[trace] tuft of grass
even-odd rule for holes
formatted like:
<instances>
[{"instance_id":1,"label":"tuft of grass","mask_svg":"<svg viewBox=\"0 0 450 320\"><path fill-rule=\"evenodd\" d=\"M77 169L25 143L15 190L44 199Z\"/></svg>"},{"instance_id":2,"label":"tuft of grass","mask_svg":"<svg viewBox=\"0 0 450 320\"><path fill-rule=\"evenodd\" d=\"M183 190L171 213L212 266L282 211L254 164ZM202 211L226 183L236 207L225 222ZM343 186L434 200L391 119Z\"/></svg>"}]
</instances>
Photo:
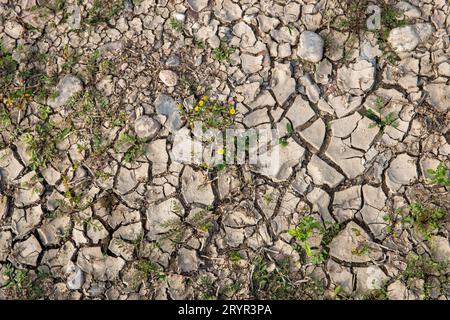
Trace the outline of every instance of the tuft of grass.
<instances>
[{"instance_id":1,"label":"tuft of grass","mask_svg":"<svg viewBox=\"0 0 450 320\"><path fill-rule=\"evenodd\" d=\"M194 46L198 49L205 49L206 47L206 46L204 42L204 41L197 39L198 38L193 38L193 42Z\"/></svg>"},{"instance_id":2,"label":"tuft of grass","mask_svg":"<svg viewBox=\"0 0 450 320\"><path fill-rule=\"evenodd\" d=\"M178 32L181 32L183 29L183 23L179 20L174 17L171 17L169 21L169 24L172 29Z\"/></svg>"},{"instance_id":3,"label":"tuft of grass","mask_svg":"<svg viewBox=\"0 0 450 320\"><path fill-rule=\"evenodd\" d=\"M236 263L242 260L243 258L239 253L238 251L232 250L231 252L230 250L229 257L231 262Z\"/></svg>"},{"instance_id":4,"label":"tuft of grass","mask_svg":"<svg viewBox=\"0 0 450 320\"><path fill-rule=\"evenodd\" d=\"M396 63L400 58L390 46L387 40L392 29L406 25L410 22L404 18L400 11L391 4L380 1L376 1L375 4L381 8L381 25L379 30L373 31L383 55L388 62L392 64ZM334 18L331 22L333 26L341 31L349 32L357 38L363 33L367 31L366 20L367 22L367 16L366 12L370 2L366 0L346 0L338 2L344 15Z\"/></svg>"},{"instance_id":5,"label":"tuft of grass","mask_svg":"<svg viewBox=\"0 0 450 320\"><path fill-rule=\"evenodd\" d=\"M450 170L443 164L445 163L440 163L437 167L436 169L428 169L427 171L431 176L431 183L437 185L446 187L450 187Z\"/></svg>"},{"instance_id":6,"label":"tuft of grass","mask_svg":"<svg viewBox=\"0 0 450 320\"><path fill-rule=\"evenodd\" d=\"M74 95L64 107L67 112L71 116L66 120L74 127L81 131L87 131L92 134L93 138L97 135L97 140L101 140L100 133L99 133L105 126L109 127L114 126L122 126L125 122L125 112L120 110L119 111L119 106L111 106L110 101L98 90L94 88L90 88L75 95ZM100 141L95 142L100 143Z\"/></svg>"},{"instance_id":7,"label":"tuft of grass","mask_svg":"<svg viewBox=\"0 0 450 320\"><path fill-rule=\"evenodd\" d=\"M10 126L11 122L10 114L9 112L4 106L0 105L0 127L3 129L1 130L6 129Z\"/></svg>"},{"instance_id":8,"label":"tuft of grass","mask_svg":"<svg viewBox=\"0 0 450 320\"><path fill-rule=\"evenodd\" d=\"M241 282L237 281L233 282L229 285L225 286L222 290L222 295L228 298L232 298L241 288L242 286Z\"/></svg>"},{"instance_id":9,"label":"tuft of grass","mask_svg":"<svg viewBox=\"0 0 450 320\"><path fill-rule=\"evenodd\" d=\"M0 42L0 101L3 107L0 109L2 122L3 125L11 123L7 119L7 115L14 110L25 111L30 101L35 101L40 103L44 102L46 97L50 95L52 89L56 78L48 76L45 72L39 69L44 67L43 61L40 53L36 53L24 51L25 58L27 61L26 65L33 66L28 69L18 70L18 63L12 58L12 54L5 49ZM18 45L17 50L26 50L19 47Z\"/></svg>"},{"instance_id":10,"label":"tuft of grass","mask_svg":"<svg viewBox=\"0 0 450 320\"><path fill-rule=\"evenodd\" d=\"M217 61L222 62L226 61L227 62L231 62L230 56L234 53L234 49L229 47L226 42L222 41L221 42L219 47L212 50L212 58Z\"/></svg>"}]
</instances>

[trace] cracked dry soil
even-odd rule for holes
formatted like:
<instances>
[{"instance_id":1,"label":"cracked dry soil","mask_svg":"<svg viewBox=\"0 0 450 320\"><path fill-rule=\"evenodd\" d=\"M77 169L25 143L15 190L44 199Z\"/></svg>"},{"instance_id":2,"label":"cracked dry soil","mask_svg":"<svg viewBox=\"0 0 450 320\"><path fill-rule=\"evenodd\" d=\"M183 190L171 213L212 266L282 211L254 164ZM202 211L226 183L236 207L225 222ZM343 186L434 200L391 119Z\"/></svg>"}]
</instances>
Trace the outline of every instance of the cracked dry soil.
<instances>
[{"instance_id":1,"label":"cracked dry soil","mask_svg":"<svg viewBox=\"0 0 450 320\"><path fill-rule=\"evenodd\" d=\"M0 299L449 299L450 120L449 1L441 0L381 1L293 0L68 0L0 0ZM281 137L271 144L279 153L280 165L270 172L264 162L214 166L177 160L179 142L209 144L193 134L192 120L204 119L210 128L277 129ZM369 29L366 22L373 17L369 4L381 7L379 28Z\"/></svg>"}]
</instances>

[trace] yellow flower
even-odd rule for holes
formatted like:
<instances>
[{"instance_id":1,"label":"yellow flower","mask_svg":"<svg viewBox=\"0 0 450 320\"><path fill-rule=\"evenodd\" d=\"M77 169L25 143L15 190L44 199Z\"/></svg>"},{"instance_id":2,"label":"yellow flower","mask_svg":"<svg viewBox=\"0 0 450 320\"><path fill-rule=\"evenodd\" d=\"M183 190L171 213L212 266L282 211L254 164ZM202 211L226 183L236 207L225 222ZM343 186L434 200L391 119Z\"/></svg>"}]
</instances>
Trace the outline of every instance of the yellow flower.
<instances>
[{"instance_id":1,"label":"yellow flower","mask_svg":"<svg viewBox=\"0 0 450 320\"><path fill-rule=\"evenodd\" d=\"M231 115L235 115L236 111L234 108L232 108L229 110L229 114Z\"/></svg>"},{"instance_id":2,"label":"yellow flower","mask_svg":"<svg viewBox=\"0 0 450 320\"><path fill-rule=\"evenodd\" d=\"M197 105L197 107L196 105L194 109L196 110L194 111L199 111L200 109L201 108Z\"/></svg>"},{"instance_id":3,"label":"yellow flower","mask_svg":"<svg viewBox=\"0 0 450 320\"><path fill-rule=\"evenodd\" d=\"M178 104L178 109L182 109L182 105L180 104Z\"/></svg>"},{"instance_id":4,"label":"yellow flower","mask_svg":"<svg viewBox=\"0 0 450 320\"><path fill-rule=\"evenodd\" d=\"M217 149L219 150L217 151L219 155L223 155L225 151L223 148L219 148L221 149Z\"/></svg>"},{"instance_id":5,"label":"yellow flower","mask_svg":"<svg viewBox=\"0 0 450 320\"><path fill-rule=\"evenodd\" d=\"M199 106L203 106L204 105L204 101L202 100L200 100L198 104Z\"/></svg>"},{"instance_id":6,"label":"yellow flower","mask_svg":"<svg viewBox=\"0 0 450 320\"><path fill-rule=\"evenodd\" d=\"M202 98L202 100L207 100L208 98L207 94L206 96L205 94Z\"/></svg>"}]
</instances>

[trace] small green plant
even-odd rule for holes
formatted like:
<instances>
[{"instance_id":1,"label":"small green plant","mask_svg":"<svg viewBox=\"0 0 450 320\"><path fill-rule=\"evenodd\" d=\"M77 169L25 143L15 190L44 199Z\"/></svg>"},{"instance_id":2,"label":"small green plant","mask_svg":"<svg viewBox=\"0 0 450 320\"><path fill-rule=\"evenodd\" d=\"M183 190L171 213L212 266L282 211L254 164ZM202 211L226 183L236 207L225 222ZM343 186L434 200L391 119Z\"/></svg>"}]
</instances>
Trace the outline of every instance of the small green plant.
<instances>
[{"instance_id":1,"label":"small green plant","mask_svg":"<svg viewBox=\"0 0 450 320\"><path fill-rule=\"evenodd\" d=\"M341 230L342 228L341 224L337 223L333 223L326 221L325 222L325 226L326 226L322 231L322 236L321 245L322 249L320 253L317 257L312 260L313 264L319 264L323 262L329 258L329 254L330 248L329 246L331 242L337 235Z\"/></svg>"},{"instance_id":2,"label":"small green plant","mask_svg":"<svg viewBox=\"0 0 450 320\"><path fill-rule=\"evenodd\" d=\"M181 32L183 29L183 23L179 20L174 17L171 17L169 21L169 24L172 29L178 32Z\"/></svg>"},{"instance_id":3,"label":"small green plant","mask_svg":"<svg viewBox=\"0 0 450 320\"><path fill-rule=\"evenodd\" d=\"M66 1L64 0L49 0L51 1L47 1L46 6L55 13L62 11L65 7Z\"/></svg>"},{"instance_id":4,"label":"small green plant","mask_svg":"<svg viewBox=\"0 0 450 320\"><path fill-rule=\"evenodd\" d=\"M199 230L206 233L207 232L214 226L212 219L208 214L208 210L201 210L193 215L187 222L191 225L198 230Z\"/></svg>"},{"instance_id":5,"label":"small green plant","mask_svg":"<svg viewBox=\"0 0 450 320\"><path fill-rule=\"evenodd\" d=\"M71 207L71 208L75 208L79 206L81 202L82 198L82 194L77 194L72 190L68 188L67 187L63 194L65 199L68 201Z\"/></svg>"},{"instance_id":6,"label":"small green plant","mask_svg":"<svg viewBox=\"0 0 450 320\"><path fill-rule=\"evenodd\" d=\"M100 52L97 48L92 54L89 58L88 61L86 68L92 78L94 78L97 73L103 74L107 74L108 73L110 68L110 64L108 60L104 59L101 58Z\"/></svg>"},{"instance_id":7,"label":"small green plant","mask_svg":"<svg viewBox=\"0 0 450 320\"><path fill-rule=\"evenodd\" d=\"M289 277L289 259L285 258L278 261L274 265L270 266L262 256L256 258L252 275L252 295L257 299L284 300L303 300L310 299L314 300L323 299L326 287L323 280L306 279L300 283L292 282Z\"/></svg>"},{"instance_id":8,"label":"small green plant","mask_svg":"<svg viewBox=\"0 0 450 320\"><path fill-rule=\"evenodd\" d=\"M272 192L268 192L264 194L263 197L264 200L266 205L269 205L274 200L273 195L273 193Z\"/></svg>"},{"instance_id":9,"label":"small green plant","mask_svg":"<svg viewBox=\"0 0 450 320\"><path fill-rule=\"evenodd\" d=\"M400 279L408 286L416 280L419 279L424 280L423 291L420 298L424 299L430 299L430 291L432 287L439 294L445 294L448 289L448 277L444 274L447 272L449 265L449 260L441 261L436 261L426 255L418 255L410 253L406 257L406 268L400 273ZM436 287L436 283L431 280L436 277L439 277L441 284Z\"/></svg>"},{"instance_id":10,"label":"small green plant","mask_svg":"<svg viewBox=\"0 0 450 320\"><path fill-rule=\"evenodd\" d=\"M90 88L73 96L64 107L66 112L71 116L66 120L70 121L72 127L76 128L80 132L86 131L91 133L92 145L94 152L99 151L101 154L104 150L102 131L105 127L119 127L125 124L126 116L125 112L120 109L119 105L112 105L108 99L98 90L94 88Z\"/></svg>"},{"instance_id":11,"label":"small green plant","mask_svg":"<svg viewBox=\"0 0 450 320\"><path fill-rule=\"evenodd\" d=\"M431 183L446 187L450 187L450 170L443 164L445 163L440 163L437 167L436 169L428 169L427 171L429 175L430 173L431 179Z\"/></svg>"},{"instance_id":12,"label":"small green plant","mask_svg":"<svg viewBox=\"0 0 450 320\"><path fill-rule=\"evenodd\" d=\"M199 49L205 49L206 47L205 43L203 43L205 42L196 38L194 38L193 41L194 46Z\"/></svg>"},{"instance_id":13,"label":"small green plant","mask_svg":"<svg viewBox=\"0 0 450 320\"><path fill-rule=\"evenodd\" d=\"M11 122L10 114L6 108L1 105L0 106L0 127L3 129L7 129Z\"/></svg>"},{"instance_id":14,"label":"small green plant","mask_svg":"<svg viewBox=\"0 0 450 320\"><path fill-rule=\"evenodd\" d=\"M365 29L366 23L366 10L369 3L365 0L353 0L349 1L342 1L338 2L341 8L344 15L338 16L331 23L337 28L343 31L355 32L358 33Z\"/></svg>"},{"instance_id":15,"label":"small green plant","mask_svg":"<svg viewBox=\"0 0 450 320\"><path fill-rule=\"evenodd\" d=\"M193 95L197 93L197 83L193 80L185 76L181 76L179 80L187 96Z\"/></svg>"},{"instance_id":16,"label":"small green plant","mask_svg":"<svg viewBox=\"0 0 450 320\"><path fill-rule=\"evenodd\" d=\"M12 54L6 50L0 41L0 94L13 83L16 71L18 67L18 63L12 58Z\"/></svg>"},{"instance_id":17,"label":"small green plant","mask_svg":"<svg viewBox=\"0 0 450 320\"><path fill-rule=\"evenodd\" d=\"M381 24L382 28L380 32L381 33L381 37L383 41L387 40L390 32L395 28L406 26L409 22L403 18L403 16L399 10L388 4L386 4L382 7L381 14Z\"/></svg>"},{"instance_id":18,"label":"small green plant","mask_svg":"<svg viewBox=\"0 0 450 320\"><path fill-rule=\"evenodd\" d=\"M224 140L226 139L227 129L234 124L237 112L233 102L224 103L218 100L212 99L204 94L193 106L191 101L185 101L177 105L182 119L187 122L187 127L192 130L196 130L196 124L201 125L202 132L206 132L210 129L219 130ZM214 151L215 158L212 159L213 163L204 162L198 166L203 170L213 172L223 170L229 165L233 164L238 156L238 151L243 151L247 152L257 138L256 134L252 134L240 136L232 136L234 143L229 150L226 146L221 145L215 135L205 135L202 140L203 144L216 147ZM213 145L214 141L219 144Z\"/></svg>"},{"instance_id":19,"label":"small green plant","mask_svg":"<svg viewBox=\"0 0 450 320\"><path fill-rule=\"evenodd\" d=\"M427 255L423 255L409 254L406 258L406 269L401 273L403 280L407 281L414 278L419 279L424 279L427 275L431 275L445 271L449 265L449 261L439 262L435 261Z\"/></svg>"},{"instance_id":20,"label":"small green plant","mask_svg":"<svg viewBox=\"0 0 450 320\"><path fill-rule=\"evenodd\" d=\"M87 23L93 25L101 23L106 23L124 9L124 0L94 0L92 6L88 11L87 16L87 20L86 18Z\"/></svg>"},{"instance_id":21,"label":"small green plant","mask_svg":"<svg viewBox=\"0 0 450 320\"><path fill-rule=\"evenodd\" d=\"M63 193L64 199L60 199L56 200L58 206L56 210L51 213L52 219L64 214L72 213L82 211L88 208L92 203L92 197L87 196L81 191L77 188L71 187L69 179L67 175L63 174L61 178L62 179ZM87 225L86 219L82 219L75 215L72 215L72 220L80 225L85 226Z\"/></svg>"},{"instance_id":22,"label":"small green plant","mask_svg":"<svg viewBox=\"0 0 450 320\"><path fill-rule=\"evenodd\" d=\"M443 209L438 208L429 206L425 206L420 203L412 203L409 207L409 215L403 218L401 222L412 225L415 230L425 238L423 239L429 240L433 234L436 234L441 226L444 219L445 219L446 215Z\"/></svg>"},{"instance_id":23,"label":"small green plant","mask_svg":"<svg viewBox=\"0 0 450 320\"><path fill-rule=\"evenodd\" d=\"M226 297L230 298L240 290L242 286L241 282L237 281L236 281L234 282L233 282L229 285L225 286L222 291L222 295L223 295Z\"/></svg>"},{"instance_id":24,"label":"small green plant","mask_svg":"<svg viewBox=\"0 0 450 320\"><path fill-rule=\"evenodd\" d=\"M30 98L37 102L44 104L45 99L52 96L55 91L56 80L56 76L49 76L41 71L37 70L31 70L26 76L26 77L22 75L22 79L24 86L28 88L26 92Z\"/></svg>"},{"instance_id":25,"label":"small green plant","mask_svg":"<svg viewBox=\"0 0 450 320\"><path fill-rule=\"evenodd\" d=\"M311 264L317 265L322 263L329 258L329 245L333 239L339 232L341 229L340 225L336 223L326 223L327 228L325 228L317 221L312 217L307 216L303 218L299 223L299 225L294 229L289 230L288 233L297 240L300 244L307 257L311 259ZM312 250L309 242L313 232L317 232L322 235L322 239L320 244L321 248Z\"/></svg>"},{"instance_id":26,"label":"small green plant","mask_svg":"<svg viewBox=\"0 0 450 320\"><path fill-rule=\"evenodd\" d=\"M220 45L218 48L214 48L212 51L212 58L217 61L222 62L226 61L227 62L231 62L230 56L236 51L232 48L228 47L227 43L223 41L221 41Z\"/></svg>"},{"instance_id":27,"label":"small green plant","mask_svg":"<svg viewBox=\"0 0 450 320\"><path fill-rule=\"evenodd\" d=\"M67 73L71 72L72 68L78 63L80 56L72 52L71 51L68 45L65 45L64 49L63 50L63 57L65 60L64 64L62 66L63 71Z\"/></svg>"},{"instance_id":28,"label":"small green plant","mask_svg":"<svg viewBox=\"0 0 450 320\"><path fill-rule=\"evenodd\" d=\"M145 141L136 136L132 135L128 133L124 132L120 136L118 140L115 145L115 149L117 152L122 149L126 148L124 155L124 161L129 163L135 160L141 156L145 153Z\"/></svg>"},{"instance_id":29,"label":"small green plant","mask_svg":"<svg viewBox=\"0 0 450 320\"><path fill-rule=\"evenodd\" d=\"M382 217L383 219L383 221L385 221L387 225L385 228L387 234L392 234L395 236L398 236L395 234L393 234L393 229L394 226L398 220L398 218L401 214L401 210L399 207L392 212L387 213Z\"/></svg>"},{"instance_id":30,"label":"small green plant","mask_svg":"<svg viewBox=\"0 0 450 320\"><path fill-rule=\"evenodd\" d=\"M197 103L194 107L186 106L183 104L179 104L178 106L181 117L186 120L189 128L194 129L194 122L201 122L203 131L210 129L217 129L224 131L229 126L233 124L236 112L236 110L232 104L223 103L217 100L211 99L208 96L204 95Z\"/></svg>"},{"instance_id":31,"label":"small green plant","mask_svg":"<svg viewBox=\"0 0 450 320\"><path fill-rule=\"evenodd\" d=\"M394 113L390 112L384 117L381 116L381 111L384 105L384 104L383 100L379 97L377 97L376 101L375 101L378 113L377 115L372 109L368 109L365 115L368 118L373 121L375 122L371 124L370 123L369 128L372 128L379 127L381 132L385 132L384 131L387 126L392 126L390 127L396 128L399 126L398 122L396 120Z\"/></svg>"},{"instance_id":32,"label":"small green plant","mask_svg":"<svg viewBox=\"0 0 450 320\"><path fill-rule=\"evenodd\" d=\"M161 281L166 279L166 274L162 268L158 265L148 260L141 259L137 262L136 269L137 270L133 277L133 286L136 287L142 282L151 281Z\"/></svg>"},{"instance_id":33,"label":"small green plant","mask_svg":"<svg viewBox=\"0 0 450 320\"><path fill-rule=\"evenodd\" d=\"M12 54L7 51L0 42L0 102L2 102L7 110L11 111L15 110L24 111L32 100L43 104L46 97L50 95L51 90L54 86L55 77L50 77L40 69L45 69L45 65L41 59L42 54L38 52L33 52L30 50L20 49L20 45L17 46L16 51L23 50L23 55L22 59L26 60L26 64L29 68L18 70L18 63L12 58Z\"/></svg>"},{"instance_id":34,"label":"small green plant","mask_svg":"<svg viewBox=\"0 0 450 320\"><path fill-rule=\"evenodd\" d=\"M375 31L375 35L377 39L378 44L384 56L389 63L393 64L400 60L399 56L397 54L391 47L387 40L392 29L404 26L408 24L408 20L404 19L400 11L395 8L391 5L387 3L383 3L381 7L382 8L381 15L381 29Z\"/></svg>"},{"instance_id":35,"label":"small green plant","mask_svg":"<svg viewBox=\"0 0 450 320\"><path fill-rule=\"evenodd\" d=\"M386 282L384 283L382 283L379 288L370 290L362 296L362 300L389 300L388 295L388 289L387 291L388 283Z\"/></svg>"},{"instance_id":36,"label":"small green plant","mask_svg":"<svg viewBox=\"0 0 450 320\"><path fill-rule=\"evenodd\" d=\"M347 293L345 289L338 285L339 286L336 286L333 292L333 296L334 300L348 300L350 297L351 299L351 294Z\"/></svg>"},{"instance_id":37,"label":"small green plant","mask_svg":"<svg viewBox=\"0 0 450 320\"><path fill-rule=\"evenodd\" d=\"M282 146L283 147L287 147L289 143L288 140L288 139L294 135L294 131L293 127L291 123L287 123L286 126L287 133L286 136L282 137L281 136L278 140L278 144Z\"/></svg>"},{"instance_id":38,"label":"small green plant","mask_svg":"<svg viewBox=\"0 0 450 320\"><path fill-rule=\"evenodd\" d=\"M161 227L165 229L166 230L165 234L161 236L161 239L166 240L166 239L172 242L173 246L181 242L185 236L187 231L188 231L187 225L179 220L179 219L176 218L165 222L161 224Z\"/></svg>"},{"instance_id":39,"label":"small green plant","mask_svg":"<svg viewBox=\"0 0 450 320\"><path fill-rule=\"evenodd\" d=\"M297 227L288 231L288 234L293 237L302 244L303 248L308 256L312 256L312 252L309 243L310 238L314 230L321 231L322 229L321 225L312 217L308 216L302 219L299 223Z\"/></svg>"},{"instance_id":40,"label":"small green plant","mask_svg":"<svg viewBox=\"0 0 450 320\"><path fill-rule=\"evenodd\" d=\"M91 217L89 218L84 220L84 223L86 230L91 230L95 232L98 232L102 230L102 227L101 222Z\"/></svg>"},{"instance_id":41,"label":"small green plant","mask_svg":"<svg viewBox=\"0 0 450 320\"><path fill-rule=\"evenodd\" d=\"M341 227L339 224L335 224L327 223L327 228L325 228L318 222L313 218L308 216L303 218L299 223L299 225L294 229L289 230L288 233L293 237L300 243L301 247L307 256L311 259L311 263L315 265L323 263L329 256L329 245L334 237L336 236L341 229ZM320 244L321 248L319 249L311 249L309 242L313 232L317 232L322 235L322 239Z\"/></svg>"},{"instance_id":42,"label":"small green plant","mask_svg":"<svg viewBox=\"0 0 450 320\"><path fill-rule=\"evenodd\" d=\"M198 231L204 232L205 233L209 232L214 225L213 223L213 219L208 213L211 208L207 208L196 213L184 221L180 221L178 218L172 219L161 224L162 228L166 229L165 235L162 235L162 239L168 239L174 244L180 243L183 239L190 228L194 228ZM177 202L173 201L171 204L171 211L177 215L182 215L183 207Z\"/></svg>"},{"instance_id":43,"label":"small green plant","mask_svg":"<svg viewBox=\"0 0 450 320\"><path fill-rule=\"evenodd\" d=\"M242 260L243 258L239 253L238 251L232 250L231 252L230 250L229 257L231 262L236 263Z\"/></svg>"},{"instance_id":44,"label":"small green plant","mask_svg":"<svg viewBox=\"0 0 450 320\"><path fill-rule=\"evenodd\" d=\"M30 166L33 171L39 168L47 168L48 165L57 153L56 145L70 134L71 128L57 129L51 120L45 119L36 125L34 131L34 136L30 133L26 133L22 135L21 139L27 146L27 151L30 156Z\"/></svg>"},{"instance_id":45,"label":"small green plant","mask_svg":"<svg viewBox=\"0 0 450 320\"><path fill-rule=\"evenodd\" d=\"M69 72L71 71L74 66L78 63L78 57L76 56L70 56L63 65L62 67L64 72L68 73Z\"/></svg>"},{"instance_id":46,"label":"small green plant","mask_svg":"<svg viewBox=\"0 0 450 320\"><path fill-rule=\"evenodd\" d=\"M366 0L344 0L338 2L342 14L332 18L331 24L339 30L351 33L350 37L353 38L358 39L360 34L367 31L367 10L370 2ZM404 26L410 23L403 16L399 10L394 7L391 3L379 1L376 1L376 5L380 8L381 19L380 24L380 28L374 31L373 32L383 55L389 63L393 64L400 59L399 57L391 47L387 39L392 29ZM346 54L354 49L353 42L352 44ZM343 60L347 60L346 56Z\"/></svg>"},{"instance_id":47,"label":"small green plant","mask_svg":"<svg viewBox=\"0 0 450 320\"><path fill-rule=\"evenodd\" d=\"M200 298L202 300L216 300L216 289L212 280L207 276L201 276L199 280Z\"/></svg>"},{"instance_id":48,"label":"small green plant","mask_svg":"<svg viewBox=\"0 0 450 320\"><path fill-rule=\"evenodd\" d=\"M284 259L278 262L275 270L271 271L268 270L268 264L262 257L258 257L255 262L252 277L252 295L258 299L273 299L271 300L290 299L295 294L295 290L286 276L289 266L289 259Z\"/></svg>"},{"instance_id":49,"label":"small green plant","mask_svg":"<svg viewBox=\"0 0 450 320\"><path fill-rule=\"evenodd\" d=\"M3 274L7 279L6 285L2 288L12 290L13 296L18 298L34 300L43 297L44 291L41 286L43 281L48 275L40 269L37 270L37 275L35 279L31 278L27 271L19 269L17 269L10 264L5 265Z\"/></svg>"},{"instance_id":50,"label":"small green plant","mask_svg":"<svg viewBox=\"0 0 450 320\"><path fill-rule=\"evenodd\" d=\"M362 244L358 244L358 246L354 248L352 248L352 254L358 256L368 255L369 253L369 247L367 243L360 243Z\"/></svg>"},{"instance_id":51,"label":"small green plant","mask_svg":"<svg viewBox=\"0 0 450 320\"><path fill-rule=\"evenodd\" d=\"M289 142L288 142L286 137L282 137L278 139L278 144L283 147L287 147L289 144Z\"/></svg>"}]
</instances>

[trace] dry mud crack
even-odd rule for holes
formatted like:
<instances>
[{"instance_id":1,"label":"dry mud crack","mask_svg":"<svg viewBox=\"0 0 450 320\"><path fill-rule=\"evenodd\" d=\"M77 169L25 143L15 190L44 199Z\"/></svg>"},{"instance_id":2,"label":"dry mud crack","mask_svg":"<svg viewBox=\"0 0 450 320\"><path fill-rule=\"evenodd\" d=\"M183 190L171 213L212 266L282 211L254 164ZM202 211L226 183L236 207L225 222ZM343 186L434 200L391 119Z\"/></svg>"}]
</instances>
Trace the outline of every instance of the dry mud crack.
<instances>
[{"instance_id":1,"label":"dry mud crack","mask_svg":"<svg viewBox=\"0 0 450 320\"><path fill-rule=\"evenodd\" d=\"M0 0L0 299L436 299L449 300L450 126L449 2L444 0L375 1L283 0L71 0ZM232 144L216 147L217 137L227 138L231 133L238 137ZM222 162L209 162L211 153Z\"/></svg>"}]
</instances>

